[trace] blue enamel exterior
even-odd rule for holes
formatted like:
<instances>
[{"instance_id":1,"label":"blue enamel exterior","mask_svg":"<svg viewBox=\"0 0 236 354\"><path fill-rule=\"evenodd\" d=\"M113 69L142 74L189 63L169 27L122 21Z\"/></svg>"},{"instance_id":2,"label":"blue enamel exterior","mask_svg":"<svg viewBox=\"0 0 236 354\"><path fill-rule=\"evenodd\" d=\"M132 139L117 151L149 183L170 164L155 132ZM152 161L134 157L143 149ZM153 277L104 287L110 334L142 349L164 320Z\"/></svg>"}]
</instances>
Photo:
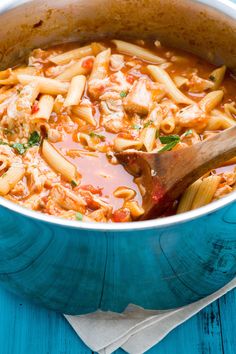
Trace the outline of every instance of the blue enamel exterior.
<instances>
[{"instance_id":1,"label":"blue enamel exterior","mask_svg":"<svg viewBox=\"0 0 236 354\"><path fill-rule=\"evenodd\" d=\"M129 302L148 308L169 308L184 305L209 294L221 287L236 275L236 204L234 203L215 212L195 220L169 227L132 232L114 232L90 231L68 228L38 221L0 207L0 216L1 233L0 242L0 282L13 291L57 311L73 314L90 312L99 308L106 310L122 311Z\"/></svg>"}]
</instances>

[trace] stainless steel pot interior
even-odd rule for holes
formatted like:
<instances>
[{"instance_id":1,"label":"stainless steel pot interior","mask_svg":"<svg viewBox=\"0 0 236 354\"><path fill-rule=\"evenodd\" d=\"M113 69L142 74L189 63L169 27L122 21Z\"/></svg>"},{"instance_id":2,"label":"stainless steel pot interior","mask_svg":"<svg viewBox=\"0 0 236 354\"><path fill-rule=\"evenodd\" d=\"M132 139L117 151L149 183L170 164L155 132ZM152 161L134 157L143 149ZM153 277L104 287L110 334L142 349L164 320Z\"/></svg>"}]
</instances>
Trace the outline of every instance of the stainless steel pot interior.
<instances>
[{"instance_id":1,"label":"stainless steel pot interior","mask_svg":"<svg viewBox=\"0 0 236 354\"><path fill-rule=\"evenodd\" d=\"M224 1L154 0L97 0L93 1L79 0L58 0L54 2L44 0L42 1L13 1L5 6L2 3L1 26L0 60L3 68L14 64L22 60L33 47L44 47L56 43L76 40L82 42L106 37L113 38L158 38L164 43L172 46L182 48L197 54L216 64L226 63L232 70L236 70L236 5L228 1ZM44 221L66 226L100 230L126 230L156 228L174 224L184 222L214 211L236 200L236 192L203 208L180 215L154 220L129 224L115 225L96 223L96 225L58 219L27 210L0 197L0 205L30 217Z\"/></svg>"}]
</instances>

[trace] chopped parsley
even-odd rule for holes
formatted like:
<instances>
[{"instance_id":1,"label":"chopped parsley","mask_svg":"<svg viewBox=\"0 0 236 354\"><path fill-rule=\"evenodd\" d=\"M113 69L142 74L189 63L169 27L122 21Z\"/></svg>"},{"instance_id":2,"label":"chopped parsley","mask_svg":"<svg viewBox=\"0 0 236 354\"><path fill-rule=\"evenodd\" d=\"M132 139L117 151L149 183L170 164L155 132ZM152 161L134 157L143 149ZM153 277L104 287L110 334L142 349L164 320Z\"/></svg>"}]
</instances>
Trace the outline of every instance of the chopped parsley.
<instances>
[{"instance_id":1,"label":"chopped parsley","mask_svg":"<svg viewBox=\"0 0 236 354\"><path fill-rule=\"evenodd\" d=\"M0 140L0 145L7 145L11 147L17 151L20 155L23 155L26 151L27 149L40 144L41 137L40 136L38 132L34 131L30 136L27 144L17 143L9 144L5 142Z\"/></svg>"},{"instance_id":2,"label":"chopped parsley","mask_svg":"<svg viewBox=\"0 0 236 354\"><path fill-rule=\"evenodd\" d=\"M102 141L105 141L106 137L102 135L98 134L94 132L90 132L89 135L89 136L93 138L93 137L97 137L98 138Z\"/></svg>"},{"instance_id":3,"label":"chopped parsley","mask_svg":"<svg viewBox=\"0 0 236 354\"><path fill-rule=\"evenodd\" d=\"M127 96L127 92L123 91L120 92L120 97L123 98Z\"/></svg>"},{"instance_id":4,"label":"chopped parsley","mask_svg":"<svg viewBox=\"0 0 236 354\"><path fill-rule=\"evenodd\" d=\"M75 217L77 221L82 221L83 217L83 216L84 215L79 212L77 212L75 216Z\"/></svg>"},{"instance_id":5,"label":"chopped parsley","mask_svg":"<svg viewBox=\"0 0 236 354\"><path fill-rule=\"evenodd\" d=\"M194 133L193 132L190 128L190 130L187 130L183 135L186 137Z\"/></svg>"},{"instance_id":6,"label":"chopped parsley","mask_svg":"<svg viewBox=\"0 0 236 354\"><path fill-rule=\"evenodd\" d=\"M153 120L151 120L147 121L144 125L144 128L146 128L152 124L153 122Z\"/></svg>"},{"instance_id":7,"label":"chopped parsley","mask_svg":"<svg viewBox=\"0 0 236 354\"><path fill-rule=\"evenodd\" d=\"M28 148L24 145L20 143L15 143L10 146L15 149L20 155L23 155L27 149Z\"/></svg>"},{"instance_id":8,"label":"chopped parsley","mask_svg":"<svg viewBox=\"0 0 236 354\"><path fill-rule=\"evenodd\" d=\"M72 180L71 183L72 188L76 187L77 186L78 186L77 182L74 180Z\"/></svg>"},{"instance_id":9,"label":"chopped parsley","mask_svg":"<svg viewBox=\"0 0 236 354\"><path fill-rule=\"evenodd\" d=\"M159 137L160 140L162 144L166 144L165 146L161 148L158 152L161 153L159 152L169 151L173 149L180 141L180 137L177 135L171 135L167 136L163 136Z\"/></svg>"},{"instance_id":10,"label":"chopped parsley","mask_svg":"<svg viewBox=\"0 0 236 354\"><path fill-rule=\"evenodd\" d=\"M34 131L30 136L28 140L28 147L33 147L31 146L39 145L40 143L41 138L38 132L36 131Z\"/></svg>"},{"instance_id":11,"label":"chopped parsley","mask_svg":"<svg viewBox=\"0 0 236 354\"><path fill-rule=\"evenodd\" d=\"M141 129L141 125L137 124L134 124L132 127L132 129L140 130Z\"/></svg>"}]
</instances>

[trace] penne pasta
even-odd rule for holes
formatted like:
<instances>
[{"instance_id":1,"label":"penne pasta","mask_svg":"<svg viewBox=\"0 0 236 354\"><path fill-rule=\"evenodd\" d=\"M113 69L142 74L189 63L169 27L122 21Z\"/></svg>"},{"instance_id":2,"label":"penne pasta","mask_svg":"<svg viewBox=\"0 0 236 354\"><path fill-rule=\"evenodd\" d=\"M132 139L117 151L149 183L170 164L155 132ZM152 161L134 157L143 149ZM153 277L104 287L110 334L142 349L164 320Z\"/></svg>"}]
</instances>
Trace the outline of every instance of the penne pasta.
<instances>
[{"instance_id":1,"label":"penne pasta","mask_svg":"<svg viewBox=\"0 0 236 354\"><path fill-rule=\"evenodd\" d=\"M20 67L13 70L14 69L8 69L1 72L0 73L0 85L14 85L18 83L19 83L19 81L17 77L18 74L25 74L32 75L36 75L37 71L38 70L34 67Z\"/></svg>"},{"instance_id":2,"label":"penne pasta","mask_svg":"<svg viewBox=\"0 0 236 354\"><path fill-rule=\"evenodd\" d=\"M136 192L132 189L127 187L118 187L113 193L113 195L117 198L121 198L126 200L130 200L134 198L136 196Z\"/></svg>"},{"instance_id":3,"label":"penne pasta","mask_svg":"<svg viewBox=\"0 0 236 354\"><path fill-rule=\"evenodd\" d=\"M42 154L46 161L56 172L61 174L64 178L70 182L72 181L76 181L78 176L78 174L75 166L70 162L52 145L46 140L44 139L42 146Z\"/></svg>"},{"instance_id":4,"label":"penne pasta","mask_svg":"<svg viewBox=\"0 0 236 354\"><path fill-rule=\"evenodd\" d=\"M223 129L223 130L231 127L235 125L236 125L236 121L220 111L215 109L215 110L212 111L208 121L207 128L207 130L218 130Z\"/></svg>"},{"instance_id":5,"label":"penne pasta","mask_svg":"<svg viewBox=\"0 0 236 354\"><path fill-rule=\"evenodd\" d=\"M209 78L213 83L212 90L218 90L218 89L221 85L224 79L225 73L227 68L224 64L222 67L216 69L210 74Z\"/></svg>"},{"instance_id":6,"label":"penne pasta","mask_svg":"<svg viewBox=\"0 0 236 354\"><path fill-rule=\"evenodd\" d=\"M209 93L200 101L199 105L202 110L208 113L221 103L222 99L223 99L224 93L222 90L217 90L219 91L213 91Z\"/></svg>"},{"instance_id":7,"label":"penne pasta","mask_svg":"<svg viewBox=\"0 0 236 354\"><path fill-rule=\"evenodd\" d=\"M166 134L170 134L174 131L175 127L175 120L173 116L174 115L170 115L165 118L165 119L161 121L160 125L160 129Z\"/></svg>"},{"instance_id":8,"label":"penne pasta","mask_svg":"<svg viewBox=\"0 0 236 354\"><path fill-rule=\"evenodd\" d=\"M155 64L160 64L165 62L166 60L156 55L150 51L137 45L129 43L124 41L118 40L113 40L111 41L115 44L118 51L127 55L134 56L136 57Z\"/></svg>"},{"instance_id":9,"label":"penne pasta","mask_svg":"<svg viewBox=\"0 0 236 354\"><path fill-rule=\"evenodd\" d=\"M124 205L124 209L125 208L129 209L131 214L132 218L137 219L142 215L144 214L144 210L141 206L140 207L136 201L125 201Z\"/></svg>"},{"instance_id":10,"label":"penne pasta","mask_svg":"<svg viewBox=\"0 0 236 354\"><path fill-rule=\"evenodd\" d=\"M109 61L111 53L111 49L109 48L102 52L101 52L96 56L91 74L89 78L89 82L91 82L91 80L98 79L100 80L105 78L107 74L109 65Z\"/></svg>"},{"instance_id":11,"label":"penne pasta","mask_svg":"<svg viewBox=\"0 0 236 354\"><path fill-rule=\"evenodd\" d=\"M193 104L194 102L189 98L182 93L176 86L171 78L165 70L157 66L152 65L148 65L147 68L149 72L154 79L156 81L161 83L166 86L165 87L169 95L176 103L189 104Z\"/></svg>"},{"instance_id":12,"label":"penne pasta","mask_svg":"<svg viewBox=\"0 0 236 354\"><path fill-rule=\"evenodd\" d=\"M69 88L69 83L67 83L61 82L55 79L52 79L40 76L35 76L20 74L21 75L17 75L17 77L19 81L22 85L26 85L32 82L34 82L38 83L40 93L52 95L59 95L59 94L63 95L67 93Z\"/></svg>"},{"instance_id":13,"label":"penne pasta","mask_svg":"<svg viewBox=\"0 0 236 354\"><path fill-rule=\"evenodd\" d=\"M0 195L4 196L8 194L9 193L11 189L13 189L16 184L22 179L25 173L25 168L23 164L19 163L13 163L9 169L0 177Z\"/></svg>"},{"instance_id":14,"label":"penne pasta","mask_svg":"<svg viewBox=\"0 0 236 354\"><path fill-rule=\"evenodd\" d=\"M136 140L131 140L118 137L117 136L114 140L114 147L115 151L120 152L118 151L123 151L127 149L134 148L139 149L141 147L142 143L140 141Z\"/></svg>"},{"instance_id":15,"label":"penne pasta","mask_svg":"<svg viewBox=\"0 0 236 354\"><path fill-rule=\"evenodd\" d=\"M147 152L151 152L153 149L155 144L156 138L157 128L152 126L150 127L144 128L144 129L141 136L141 141L142 141L145 148Z\"/></svg>"},{"instance_id":16,"label":"penne pasta","mask_svg":"<svg viewBox=\"0 0 236 354\"><path fill-rule=\"evenodd\" d=\"M191 210L192 204L198 190L202 182L202 180L200 179L198 180L188 187L182 196L179 202L177 210L177 214L185 212Z\"/></svg>"},{"instance_id":17,"label":"penne pasta","mask_svg":"<svg viewBox=\"0 0 236 354\"><path fill-rule=\"evenodd\" d=\"M50 61L57 65L62 65L67 63L71 61L72 60L80 59L80 58L93 55L93 51L91 45L86 45L88 46L85 46L71 50L61 54L55 56L50 58Z\"/></svg>"},{"instance_id":18,"label":"penne pasta","mask_svg":"<svg viewBox=\"0 0 236 354\"><path fill-rule=\"evenodd\" d=\"M38 110L36 113L32 115L31 119L34 120L43 120L48 121L52 112L54 104L54 99L52 96L48 95L42 95L39 100L38 106Z\"/></svg>"},{"instance_id":19,"label":"penne pasta","mask_svg":"<svg viewBox=\"0 0 236 354\"><path fill-rule=\"evenodd\" d=\"M84 58L80 60L80 61L73 64L68 68L64 70L61 74L56 77L57 80L64 81L70 81L74 76L81 75L86 75L90 72L90 68L83 65L85 60L85 58ZM86 60L90 60L92 64L94 60L94 57L91 56L86 59Z\"/></svg>"},{"instance_id":20,"label":"penne pasta","mask_svg":"<svg viewBox=\"0 0 236 354\"><path fill-rule=\"evenodd\" d=\"M86 81L86 77L82 75L81 75L73 77L73 78L70 85L64 104L65 107L77 105L79 104L83 93L85 88Z\"/></svg>"},{"instance_id":21,"label":"penne pasta","mask_svg":"<svg viewBox=\"0 0 236 354\"><path fill-rule=\"evenodd\" d=\"M214 175L206 178L202 180L201 184L200 184L193 201L191 209L192 210L199 208L211 202L219 184L221 179L220 176Z\"/></svg>"},{"instance_id":22,"label":"penne pasta","mask_svg":"<svg viewBox=\"0 0 236 354\"><path fill-rule=\"evenodd\" d=\"M236 111L235 102L230 102L232 103L228 103L224 104L224 109L225 113L229 116L227 117L234 118L234 115L236 118Z\"/></svg>"}]
</instances>

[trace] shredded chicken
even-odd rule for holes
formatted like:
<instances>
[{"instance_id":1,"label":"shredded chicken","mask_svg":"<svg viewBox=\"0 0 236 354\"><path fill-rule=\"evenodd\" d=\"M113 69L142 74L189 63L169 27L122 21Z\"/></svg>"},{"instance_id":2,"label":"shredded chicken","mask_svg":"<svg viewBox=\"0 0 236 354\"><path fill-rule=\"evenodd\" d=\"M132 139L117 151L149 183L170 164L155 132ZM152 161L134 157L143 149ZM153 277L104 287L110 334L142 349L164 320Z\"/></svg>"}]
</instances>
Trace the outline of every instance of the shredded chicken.
<instances>
[{"instance_id":1,"label":"shredded chicken","mask_svg":"<svg viewBox=\"0 0 236 354\"><path fill-rule=\"evenodd\" d=\"M148 113L152 103L152 97L151 93L147 88L147 80L142 78L137 81L134 84L132 88L127 96L124 100L124 107L126 111L136 113L143 115L149 114Z\"/></svg>"}]
</instances>

